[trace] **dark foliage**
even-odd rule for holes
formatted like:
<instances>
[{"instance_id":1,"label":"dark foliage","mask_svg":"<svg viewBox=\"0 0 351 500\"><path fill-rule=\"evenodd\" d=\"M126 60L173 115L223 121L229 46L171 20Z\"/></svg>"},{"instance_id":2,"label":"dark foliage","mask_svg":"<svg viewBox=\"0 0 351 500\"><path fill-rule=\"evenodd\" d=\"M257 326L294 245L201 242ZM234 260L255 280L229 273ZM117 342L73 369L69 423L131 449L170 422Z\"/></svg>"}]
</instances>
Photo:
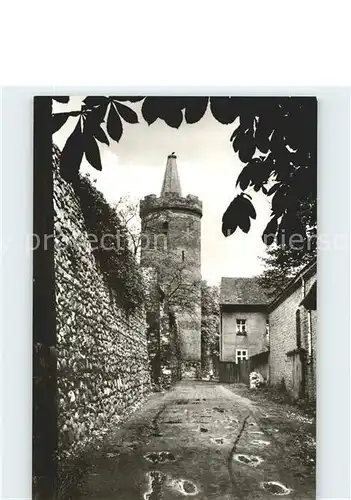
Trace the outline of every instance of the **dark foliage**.
<instances>
[{"instance_id":1,"label":"dark foliage","mask_svg":"<svg viewBox=\"0 0 351 500\"><path fill-rule=\"evenodd\" d=\"M68 103L69 101L69 97L65 96L57 96L53 97L54 100L60 103Z\"/></svg>"},{"instance_id":2,"label":"dark foliage","mask_svg":"<svg viewBox=\"0 0 351 500\"><path fill-rule=\"evenodd\" d=\"M92 237L92 249L102 273L117 302L127 311L132 311L144 302L143 278L140 273L140 269L133 254L128 246L128 237L126 228L121 222L116 211L107 203L103 196L90 182L87 178L80 176L72 185L80 202L88 234Z\"/></svg>"},{"instance_id":3,"label":"dark foliage","mask_svg":"<svg viewBox=\"0 0 351 500\"><path fill-rule=\"evenodd\" d=\"M86 98L80 111L68 112L69 116L81 115L77 125L63 148L62 176L70 181L78 176L79 168L84 152L87 159L95 169L102 170L98 142L109 144L109 140L101 126L105 121L107 133L111 140L119 141L123 133L123 123L138 123L139 119L135 111L124 103L142 101L141 114L149 125L160 119L170 126L177 128L184 122L191 124L199 121L209 107L214 118L222 124L231 124L239 117L239 123L231 135L230 140L234 151L245 165L237 180L237 186L244 191L249 188L262 193L271 199L271 218L262 236L265 243L269 245L275 241L280 245L294 234L300 234L305 237L306 229L299 215L299 206L307 202L314 203L316 198L317 132L317 100L311 97L264 97L260 98L240 97L135 97L99 96ZM250 219L255 217L255 210L250 200L242 193L233 199L223 217L222 233L226 236L232 235L238 228L247 233L250 229ZM65 112L53 116L53 130L58 130L65 122L67 118ZM310 213L316 218L315 210Z\"/></svg>"},{"instance_id":4,"label":"dark foliage","mask_svg":"<svg viewBox=\"0 0 351 500\"><path fill-rule=\"evenodd\" d=\"M266 289L267 295L272 298L276 296L286 288L288 282L296 276L303 267L309 263L316 254L316 248L312 249L309 251L295 250L286 246L278 246L276 245L266 249L266 254L262 259L264 263L264 270L258 278L258 281L261 286Z\"/></svg>"},{"instance_id":5,"label":"dark foliage","mask_svg":"<svg viewBox=\"0 0 351 500\"><path fill-rule=\"evenodd\" d=\"M250 228L251 223L250 218L255 219L256 217L256 212L250 200L251 198L250 196L244 193L239 194L230 204L223 216L222 223L222 233L227 236L235 232L238 226L243 232L248 233Z\"/></svg>"},{"instance_id":6,"label":"dark foliage","mask_svg":"<svg viewBox=\"0 0 351 500\"><path fill-rule=\"evenodd\" d=\"M272 297L278 295L286 286L288 281L296 276L302 268L317 256L317 234L315 220L316 203L312 204L301 204L297 213L302 225L305 229L303 235L298 234L289 241L282 241L280 245L275 244L266 249L266 254L262 259L264 265L264 269L262 273L258 278L259 284L266 289L268 296ZM274 229L270 229L272 234Z\"/></svg>"},{"instance_id":7,"label":"dark foliage","mask_svg":"<svg viewBox=\"0 0 351 500\"><path fill-rule=\"evenodd\" d=\"M211 286L205 281L201 281L201 348L202 352L201 361L203 374L210 368L213 357L219 355L219 330L220 326L219 289L217 286Z\"/></svg>"}]
</instances>

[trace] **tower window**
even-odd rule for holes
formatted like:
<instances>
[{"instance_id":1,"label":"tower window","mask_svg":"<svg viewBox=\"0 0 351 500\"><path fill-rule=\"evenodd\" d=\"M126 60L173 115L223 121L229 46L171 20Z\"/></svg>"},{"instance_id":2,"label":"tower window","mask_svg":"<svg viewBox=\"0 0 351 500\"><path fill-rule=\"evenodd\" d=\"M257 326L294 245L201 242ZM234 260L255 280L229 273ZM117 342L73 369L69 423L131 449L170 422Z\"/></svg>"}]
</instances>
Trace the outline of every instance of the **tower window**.
<instances>
[{"instance_id":1,"label":"tower window","mask_svg":"<svg viewBox=\"0 0 351 500\"><path fill-rule=\"evenodd\" d=\"M166 234L168 231L169 225L167 221L165 222L163 222L162 227L162 232Z\"/></svg>"},{"instance_id":2,"label":"tower window","mask_svg":"<svg viewBox=\"0 0 351 500\"><path fill-rule=\"evenodd\" d=\"M185 258L185 252L183 249L182 254L182 262L184 262Z\"/></svg>"}]
</instances>

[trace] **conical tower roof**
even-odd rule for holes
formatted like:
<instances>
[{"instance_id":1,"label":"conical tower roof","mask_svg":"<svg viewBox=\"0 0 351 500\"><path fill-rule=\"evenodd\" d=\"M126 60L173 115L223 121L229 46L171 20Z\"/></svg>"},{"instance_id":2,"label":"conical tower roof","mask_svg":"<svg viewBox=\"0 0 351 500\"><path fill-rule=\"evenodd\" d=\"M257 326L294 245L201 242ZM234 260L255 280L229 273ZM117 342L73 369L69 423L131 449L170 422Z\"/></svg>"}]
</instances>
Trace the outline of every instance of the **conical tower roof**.
<instances>
[{"instance_id":1,"label":"conical tower roof","mask_svg":"<svg viewBox=\"0 0 351 500\"><path fill-rule=\"evenodd\" d=\"M166 168L163 181L161 193L161 197L165 196L165 195L170 193L177 194L180 196L182 196L180 181L177 167L176 156L174 152L168 156L167 161Z\"/></svg>"}]
</instances>

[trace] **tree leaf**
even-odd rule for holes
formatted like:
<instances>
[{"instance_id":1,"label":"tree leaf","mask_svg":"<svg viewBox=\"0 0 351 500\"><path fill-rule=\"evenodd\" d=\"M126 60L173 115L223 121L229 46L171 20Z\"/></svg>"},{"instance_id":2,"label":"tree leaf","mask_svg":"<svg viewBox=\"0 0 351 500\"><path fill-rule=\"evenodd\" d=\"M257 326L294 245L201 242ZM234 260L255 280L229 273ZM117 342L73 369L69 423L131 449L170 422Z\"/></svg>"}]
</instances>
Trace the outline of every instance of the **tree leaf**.
<instances>
[{"instance_id":1,"label":"tree leaf","mask_svg":"<svg viewBox=\"0 0 351 500\"><path fill-rule=\"evenodd\" d=\"M238 222L238 226L244 233L248 233L251 225L250 218L244 214L242 214L241 217Z\"/></svg>"},{"instance_id":2,"label":"tree leaf","mask_svg":"<svg viewBox=\"0 0 351 500\"><path fill-rule=\"evenodd\" d=\"M99 141L109 145L109 141L104 131L101 127L101 123L105 120L104 119L107 109L108 103L107 101L95 107L87 113L86 118L84 124L84 135L87 136L96 137Z\"/></svg>"},{"instance_id":3,"label":"tree leaf","mask_svg":"<svg viewBox=\"0 0 351 500\"><path fill-rule=\"evenodd\" d=\"M160 102L158 98L152 97L146 97L142 105L142 114L144 118L148 124L149 125L155 122L157 118L160 118Z\"/></svg>"},{"instance_id":4,"label":"tree leaf","mask_svg":"<svg viewBox=\"0 0 351 500\"><path fill-rule=\"evenodd\" d=\"M100 126L99 128L95 130L94 135L97 140L102 143L104 143L107 145L111 144L110 143L104 131Z\"/></svg>"},{"instance_id":5,"label":"tree leaf","mask_svg":"<svg viewBox=\"0 0 351 500\"><path fill-rule=\"evenodd\" d=\"M88 162L96 169L100 171L102 170L101 158L99 148L97 143L95 139L92 135L85 135L84 138L84 145L85 155Z\"/></svg>"},{"instance_id":6,"label":"tree leaf","mask_svg":"<svg viewBox=\"0 0 351 500\"><path fill-rule=\"evenodd\" d=\"M234 129L230 138L230 141L233 141L237 136L239 134L244 132L242 125L239 122L239 125ZM233 147L234 149L234 146Z\"/></svg>"},{"instance_id":7,"label":"tree leaf","mask_svg":"<svg viewBox=\"0 0 351 500\"><path fill-rule=\"evenodd\" d=\"M271 151L275 154L276 158L281 156L286 157L288 152L286 148L284 137L283 133L281 129L279 131L275 129L271 137L270 142L270 147Z\"/></svg>"},{"instance_id":8,"label":"tree leaf","mask_svg":"<svg viewBox=\"0 0 351 500\"><path fill-rule=\"evenodd\" d=\"M134 123L138 123L138 117L134 110L120 103L115 102L115 104L119 114L125 121L132 124Z\"/></svg>"},{"instance_id":9,"label":"tree leaf","mask_svg":"<svg viewBox=\"0 0 351 500\"><path fill-rule=\"evenodd\" d=\"M261 152L265 154L269 152L270 146L270 135L273 131L273 127L267 119L265 121L265 117L262 118L262 114L256 126L255 136L255 140L256 146Z\"/></svg>"},{"instance_id":10,"label":"tree leaf","mask_svg":"<svg viewBox=\"0 0 351 500\"><path fill-rule=\"evenodd\" d=\"M68 181L74 181L78 176L79 168L82 160L84 149L83 139L81 129L81 120L79 119L77 123L75 128L72 133L68 138L62 151L60 159L60 171L63 178Z\"/></svg>"},{"instance_id":11,"label":"tree leaf","mask_svg":"<svg viewBox=\"0 0 351 500\"><path fill-rule=\"evenodd\" d=\"M247 132L242 139L239 150L239 157L242 162L245 163L249 162L252 158L255 152L256 148L255 144L253 140L253 130L251 133Z\"/></svg>"},{"instance_id":12,"label":"tree leaf","mask_svg":"<svg viewBox=\"0 0 351 500\"><path fill-rule=\"evenodd\" d=\"M120 118L113 104L111 102L108 115L107 122L107 131L110 137L114 140L119 141L122 135L123 131L122 123Z\"/></svg>"},{"instance_id":13,"label":"tree leaf","mask_svg":"<svg viewBox=\"0 0 351 500\"><path fill-rule=\"evenodd\" d=\"M242 162L245 163L249 162L252 158L255 152L255 148L256 149L254 144L251 144L251 145L244 147L246 148L241 148L239 151L239 157Z\"/></svg>"},{"instance_id":14,"label":"tree leaf","mask_svg":"<svg viewBox=\"0 0 351 500\"><path fill-rule=\"evenodd\" d=\"M263 232L262 237L263 242L267 245L271 245L274 241L278 226L277 218L273 217L269 222Z\"/></svg>"},{"instance_id":15,"label":"tree leaf","mask_svg":"<svg viewBox=\"0 0 351 500\"><path fill-rule=\"evenodd\" d=\"M172 110L168 110L166 114L165 114L163 118L166 123L170 126L174 128L179 128L182 122L183 118L183 114L181 109L174 109Z\"/></svg>"},{"instance_id":16,"label":"tree leaf","mask_svg":"<svg viewBox=\"0 0 351 500\"><path fill-rule=\"evenodd\" d=\"M70 116L69 113L56 113L52 115L52 134L53 134L61 128L66 122L69 116Z\"/></svg>"},{"instance_id":17,"label":"tree leaf","mask_svg":"<svg viewBox=\"0 0 351 500\"><path fill-rule=\"evenodd\" d=\"M223 124L228 124L234 122L239 115L240 111L240 103L239 98L227 97L210 97L210 107L212 114L216 120Z\"/></svg>"},{"instance_id":18,"label":"tree leaf","mask_svg":"<svg viewBox=\"0 0 351 500\"><path fill-rule=\"evenodd\" d=\"M240 132L237 133L232 145L233 146L234 152L238 152L244 139L244 133L240 131Z\"/></svg>"},{"instance_id":19,"label":"tree leaf","mask_svg":"<svg viewBox=\"0 0 351 500\"><path fill-rule=\"evenodd\" d=\"M273 214L278 217L283 214L283 213L287 207L287 195L286 188L280 184L280 188L276 190L276 191L272 199L271 205Z\"/></svg>"},{"instance_id":20,"label":"tree leaf","mask_svg":"<svg viewBox=\"0 0 351 500\"><path fill-rule=\"evenodd\" d=\"M302 244L306 237L306 229L302 223L299 216L298 212L295 207L291 207L284 215L281 220L279 227L277 241L279 245L287 246L289 249L293 245L298 244Z\"/></svg>"},{"instance_id":21,"label":"tree leaf","mask_svg":"<svg viewBox=\"0 0 351 500\"><path fill-rule=\"evenodd\" d=\"M250 229L251 225L250 217L252 218L256 218L256 213L254 208L250 200L243 196L243 194L239 194L241 195L236 196L230 204L224 214L222 220L222 232L224 236L228 236L234 233L238 226L243 232L248 233Z\"/></svg>"},{"instance_id":22,"label":"tree leaf","mask_svg":"<svg viewBox=\"0 0 351 500\"><path fill-rule=\"evenodd\" d=\"M242 170L239 175L237 179L236 186L240 186L241 189L244 190L248 187L251 181L251 166L247 164Z\"/></svg>"},{"instance_id":23,"label":"tree leaf","mask_svg":"<svg viewBox=\"0 0 351 500\"><path fill-rule=\"evenodd\" d=\"M185 119L188 124L193 124L198 122L204 115L207 109L209 97L190 97L185 99Z\"/></svg>"},{"instance_id":24,"label":"tree leaf","mask_svg":"<svg viewBox=\"0 0 351 500\"><path fill-rule=\"evenodd\" d=\"M231 224L227 224L224 222L222 222L222 234L226 237L230 236L231 235L235 232L238 224L233 221Z\"/></svg>"},{"instance_id":25,"label":"tree leaf","mask_svg":"<svg viewBox=\"0 0 351 500\"><path fill-rule=\"evenodd\" d=\"M245 206L245 210L248 216L253 219L256 219L256 212L254 207L252 203L246 196L242 195L241 196L241 203L244 208Z\"/></svg>"},{"instance_id":26,"label":"tree leaf","mask_svg":"<svg viewBox=\"0 0 351 500\"><path fill-rule=\"evenodd\" d=\"M158 118L165 120L166 124L177 129L181 125L183 118L182 110L184 107L184 98L180 97L147 97L144 101L142 107L142 115L149 125L153 123Z\"/></svg>"},{"instance_id":27,"label":"tree leaf","mask_svg":"<svg viewBox=\"0 0 351 500\"><path fill-rule=\"evenodd\" d=\"M92 108L87 114L87 121L92 124L90 125L94 128L95 126L99 126L104 121L106 114L108 105L108 101L106 101L101 104Z\"/></svg>"},{"instance_id":28,"label":"tree leaf","mask_svg":"<svg viewBox=\"0 0 351 500\"><path fill-rule=\"evenodd\" d=\"M267 195L268 196L270 196L276 192L281 185L281 183L277 183L275 184L268 190Z\"/></svg>"},{"instance_id":29,"label":"tree leaf","mask_svg":"<svg viewBox=\"0 0 351 500\"><path fill-rule=\"evenodd\" d=\"M107 103L108 101L108 97L104 96L87 96L83 101L86 105L88 107L92 107Z\"/></svg>"},{"instance_id":30,"label":"tree leaf","mask_svg":"<svg viewBox=\"0 0 351 500\"><path fill-rule=\"evenodd\" d=\"M222 220L222 232L225 237L227 237L234 233L238 225L238 196L232 200L232 201L227 208L223 215Z\"/></svg>"},{"instance_id":31,"label":"tree leaf","mask_svg":"<svg viewBox=\"0 0 351 500\"><path fill-rule=\"evenodd\" d=\"M139 97L141 96L136 96L132 97L128 96L108 96L115 101L125 101L133 103L138 102L144 99L145 97L146 96Z\"/></svg>"},{"instance_id":32,"label":"tree leaf","mask_svg":"<svg viewBox=\"0 0 351 500\"><path fill-rule=\"evenodd\" d=\"M53 96L52 99L60 103L68 103L70 98L71 97L61 96Z\"/></svg>"}]
</instances>

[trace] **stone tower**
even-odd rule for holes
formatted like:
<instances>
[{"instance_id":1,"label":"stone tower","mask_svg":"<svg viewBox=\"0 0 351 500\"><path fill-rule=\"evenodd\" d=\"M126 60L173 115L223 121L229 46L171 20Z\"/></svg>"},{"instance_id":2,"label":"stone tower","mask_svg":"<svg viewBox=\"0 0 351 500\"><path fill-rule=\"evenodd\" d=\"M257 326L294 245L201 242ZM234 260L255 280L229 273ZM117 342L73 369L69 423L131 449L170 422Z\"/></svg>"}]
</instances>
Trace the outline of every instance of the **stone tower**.
<instances>
[{"instance_id":1,"label":"stone tower","mask_svg":"<svg viewBox=\"0 0 351 500\"><path fill-rule=\"evenodd\" d=\"M166 255L168 269L172 268L175 272L167 270L167 280L174 280L172 284L175 288L180 285L182 292L181 301L175 306L175 315L180 343L183 375L199 365L201 358L201 232L202 202L195 196L191 195L183 196L177 167L177 156L173 153L168 156L161 192L159 198L154 194L146 196L140 203L140 214L142 223L144 242L141 246L141 262L143 266L152 268L157 260L157 256Z\"/></svg>"}]
</instances>

